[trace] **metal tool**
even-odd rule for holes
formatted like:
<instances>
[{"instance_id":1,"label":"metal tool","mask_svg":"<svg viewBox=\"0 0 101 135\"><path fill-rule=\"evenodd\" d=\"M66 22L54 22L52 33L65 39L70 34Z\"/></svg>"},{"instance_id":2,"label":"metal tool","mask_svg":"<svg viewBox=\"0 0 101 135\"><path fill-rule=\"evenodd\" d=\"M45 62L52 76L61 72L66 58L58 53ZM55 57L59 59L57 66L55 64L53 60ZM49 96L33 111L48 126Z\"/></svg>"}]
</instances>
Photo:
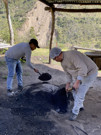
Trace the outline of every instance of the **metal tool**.
<instances>
[{"instance_id":1,"label":"metal tool","mask_svg":"<svg viewBox=\"0 0 101 135\"><path fill-rule=\"evenodd\" d=\"M77 131L76 127L72 125L70 126L73 128L77 135L80 135Z\"/></svg>"},{"instance_id":2,"label":"metal tool","mask_svg":"<svg viewBox=\"0 0 101 135\"><path fill-rule=\"evenodd\" d=\"M36 72L40 74L38 75L40 75L38 79L40 79L42 81L47 81L51 79L53 77L48 73L43 73L41 74L40 72Z\"/></svg>"},{"instance_id":3,"label":"metal tool","mask_svg":"<svg viewBox=\"0 0 101 135\"><path fill-rule=\"evenodd\" d=\"M82 129L77 126L71 125L72 129L73 128L77 135L81 135L77 132L77 128L78 129L81 131L86 135L87 135L89 134Z\"/></svg>"},{"instance_id":4,"label":"metal tool","mask_svg":"<svg viewBox=\"0 0 101 135\"><path fill-rule=\"evenodd\" d=\"M75 88L73 87L69 88L68 91L70 91L74 90L75 92Z\"/></svg>"}]
</instances>

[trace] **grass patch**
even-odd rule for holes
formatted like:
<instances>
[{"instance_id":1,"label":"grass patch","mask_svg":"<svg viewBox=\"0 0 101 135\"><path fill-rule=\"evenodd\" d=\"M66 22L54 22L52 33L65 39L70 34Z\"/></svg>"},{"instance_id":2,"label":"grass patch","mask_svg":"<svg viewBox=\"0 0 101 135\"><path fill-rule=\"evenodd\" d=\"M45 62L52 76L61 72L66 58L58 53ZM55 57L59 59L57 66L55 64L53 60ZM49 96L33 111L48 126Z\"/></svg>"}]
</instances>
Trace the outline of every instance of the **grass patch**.
<instances>
[{"instance_id":1,"label":"grass patch","mask_svg":"<svg viewBox=\"0 0 101 135\"><path fill-rule=\"evenodd\" d=\"M7 76L2 76L2 80L3 79L7 80Z\"/></svg>"},{"instance_id":2,"label":"grass patch","mask_svg":"<svg viewBox=\"0 0 101 135\"><path fill-rule=\"evenodd\" d=\"M2 66L6 66L6 65L5 61L0 61L0 68Z\"/></svg>"},{"instance_id":3,"label":"grass patch","mask_svg":"<svg viewBox=\"0 0 101 135\"><path fill-rule=\"evenodd\" d=\"M43 48L39 48L41 49L37 49L32 52L32 56L41 56L39 57L43 56L47 56L48 58L49 54L49 49Z\"/></svg>"},{"instance_id":4,"label":"grass patch","mask_svg":"<svg viewBox=\"0 0 101 135\"><path fill-rule=\"evenodd\" d=\"M26 72L25 73L24 71L23 76L30 76L30 74Z\"/></svg>"},{"instance_id":5,"label":"grass patch","mask_svg":"<svg viewBox=\"0 0 101 135\"><path fill-rule=\"evenodd\" d=\"M47 48L39 48L41 49L37 49L32 52L32 56L34 56L37 60L42 62L43 63L48 63L49 61L49 49ZM54 64L60 65L60 63L53 60L51 60L51 63ZM85 53L87 51L85 50L79 50L81 49L77 50L81 52L81 53ZM63 48L62 51L66 51L70 49L67 48Z\"/></svg>"},{"instance_id":6,"label":"grass patch","mask_svg":"<svg viewBox=\"0 0 101 135\"><path fill-rule=\"evenodd\" d=\"M32 52L32 56L34 56L34 59L38 59L36 60L43 63L48 63L49 61L49 49L47 48L39 48L41 49L37 49ZM55 65L62 65L60 63L53 60L51 60L51 63ZM81 53L85 53L87 51L85 50L79 50L81 49L77 50L81 52ZM63 48L62 51L66 51L70 49L67 48Z\"/></svg>"},{"instance_id":7,"label":"grass patch","mask_svg":"<svg viewBox=\"0 0 101 135\"><path fill-rule=\"evenodd\" d=\"M35 60L43 63L47 63L49 60L49 49L45 48L39 48L41 49L37 49L32 52L32 57L33 55Z\"/></svg>"},{"instance_id":8,"label":"grass patch","mask_svg":"<svg viewBox=\"0 0 101 135\"><path fill-rule=\"evenodd\" d=\"M41 49L37 49L32 52L32 56L36 57L35 58L43 63L48 63L49 61L49 49L45 48L39 48ZM56 64L56 62L58 66L60 64L58 63L53 60L51 60L52 64ZM66 51L68 49L63 49L61 50Z\"/></svg>"},{"instance_id":9,"label":"grass patch","mask_svg":"<svg viewBox=\"0 0 101 135\"><path fill-rule=\"evenodd\" d=\"M6 49L0 49L0 55L5 54L5 52L8 50Z\"/></svg>"}]
</instances>

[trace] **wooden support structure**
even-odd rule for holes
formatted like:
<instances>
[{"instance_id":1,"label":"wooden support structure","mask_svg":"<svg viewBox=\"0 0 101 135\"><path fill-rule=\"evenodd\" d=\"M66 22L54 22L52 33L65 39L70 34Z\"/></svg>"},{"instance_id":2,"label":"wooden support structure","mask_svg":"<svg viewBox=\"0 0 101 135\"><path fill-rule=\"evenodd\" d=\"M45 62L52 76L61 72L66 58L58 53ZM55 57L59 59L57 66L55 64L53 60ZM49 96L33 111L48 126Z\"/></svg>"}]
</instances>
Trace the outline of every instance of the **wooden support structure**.
<instances>
[{"instance_id":1,"label":"wooden support structure","mask_svg":"<svg viewBox=\"0 0 101 135\"><path fill-rule=\"evenodd\" d=\"M72 46L71 49L76 50L80 49L83 50L88 50L92 51L101 52L101 49L97 49L85 48L76 46Z\"/></svg>"},{"instance_id":2,"label":"wooden support structure","mask_svg":"<svg viewBox=\"0 0 101 135\"><path fill-rule=\"evenodd\" d=\"M52 20L52 26L50 39L49 50L49 54L52 47L53 36L54 32L55 22L55 13L52 7L51 9L50 12L51 10ZM51 60L49 56L49 65L51 62Z\"/></svg>"},{"instance_id":3,"label":"wooden support structure","mask_svg":"<svg viewBox=\"0 0 101 135\"><path fill-rule=\"evenodd\" d=\"M0 49L3 49L11 47L11 45L9 44L4 43L0 43Z\"/></svg>"},{"instance_id":4,"label":"wooden support structure","mask_svg":"<svg viewBox=\"0 0 101 135\"><path fill-rule=\"evenodd\" d=\"M66 12L77 13L81 12L86 13L101 12L101 9L96 9L98 8L94 9L68 9L58 8L54 8L54 11L62 12ZM49 10L50 12L50 7L46 7L45 10Z\"/></svg>"},{"instance_id":5,"label":"wooden support structure","mask_svg":"<svg viewBox=\"0 0 101 135\"><path fill-rule=\"evenodd\" d=\"M53 7L53 4L51 4L44 0L40 0L41 2L49 6L49 7Z\"/></svg>"},{"instance_id":6,"label":"wooden support structure","mask_svg":"<svg viewBox=\"0 0 101 135\"><path fill-rule=\"evenodd\" d=\"M58 4L70 4L74 5L72 4L77 5L101 5L101 0L40 0L40 1L49 6L51 6L53 3L53 5Z\"/></svg>"},{"instance_id":7,"label":"wooden support structure","mask_svg":"<svg viewBox=\"0 0 101 135\"><path fill-rule=\"evenodd\" d=\"M101 49L97 49L85 48L76 46L72 46L74 47L71 47L71 49L76 50L80 49L81 50L89 50L91 52L85 52L85 56L86 55L90 58L95 62L99 69L100 71L101 69Z\"/></svg>"},{"instance_id":8,"label":"wooden support structure","mask_svg":"<svg viewBox=\"0 0 101 135\"><path fill-rule=\"evenodd\" d=\"M52 16L52 27L50 40L49 51L49 53L52 47L52 43L54 30L55 22L55 11L62 12L69 12L73 13L71 12L76 13L82 12L87 13L100 12L101 12L101 9L66 9L60 8L56 8L52 7L54 8L49 7L45 7L45 10L47 10L51 12ZM73 47L76 49L82 49L84 48ZM49 65L51 62L51 60L49 56ZM92 49L88 49L86 50L91 50ZM86 49L87 48L84 49L85 51ZM94 50L95 50L95 49L94 48ZM97 50L96 49L96 51L97 51Z\"/></svg>"},{"instance_id":9,"label":"wooden support structure","mask_svg":"<svg viewBox=\"0 0 101 135\"><path fill-rule=\"evenodd\" d=\"M101 9L99 8L95 8L89 9L87 8L83 9L85 8L79 9L67 9L59 8L55 8L55 4L67 4L78 5L82 5L80 6L85 5L101 5L101 0L39 0L42 2L48 6L49 7L45 7L45 10L47 10L51 12L52 16L52 27L50 40L49 51L49 53L52 47L52 43L54 30L55 22L55 11L62 12L77 13L81 13L79 12L84 13L88 13L101 12ZM49 59L49 65L51 62L50 57ZM75 49L77 49L76 47ZM89 50L88 48L87 50Z\"/></svg>"}]
</instances>

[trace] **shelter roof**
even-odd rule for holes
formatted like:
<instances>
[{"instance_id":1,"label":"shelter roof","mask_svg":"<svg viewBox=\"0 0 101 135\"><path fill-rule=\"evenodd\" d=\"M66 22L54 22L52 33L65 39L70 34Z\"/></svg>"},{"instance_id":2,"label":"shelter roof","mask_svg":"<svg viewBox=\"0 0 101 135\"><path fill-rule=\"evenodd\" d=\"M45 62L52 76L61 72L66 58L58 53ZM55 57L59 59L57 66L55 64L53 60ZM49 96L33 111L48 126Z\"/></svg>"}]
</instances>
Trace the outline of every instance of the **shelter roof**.
<instances>
[{"instance_id":1,"label":"shelter roof","mask_svg":"<svg viewBox=\"0 0 101 135\"><path fill-rule=\"evenodd\" d=\"M101 4L101 0L39 0L49 6L51 6L55 4L86 4L84 5L89 4L96 4L94 5L99 4Z\"/></svg>"}]
</instances>

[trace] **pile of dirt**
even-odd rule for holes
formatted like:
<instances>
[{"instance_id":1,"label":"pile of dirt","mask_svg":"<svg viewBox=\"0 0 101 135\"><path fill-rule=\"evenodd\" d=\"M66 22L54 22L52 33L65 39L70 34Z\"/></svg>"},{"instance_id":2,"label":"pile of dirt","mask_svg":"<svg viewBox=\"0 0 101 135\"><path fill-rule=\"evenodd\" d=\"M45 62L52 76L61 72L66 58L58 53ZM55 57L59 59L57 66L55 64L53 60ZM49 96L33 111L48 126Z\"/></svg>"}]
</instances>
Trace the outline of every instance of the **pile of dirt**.
<instances>
[{"instance_id":1,"label":"pile of dirt","mask_svg":"<svg viewBox=\"0 0 101 135\"><path fill-rule=\"evenodd\" d=\"M61 133L58 128L55 127L55 123L49 119L47 113L48 113L53 109L54 109L53 99L52 95L58 91L59 87L57 86L55 86L46 82L42 83L38 83L27 86L26 87L23 91L23 92L16 96L11 98L0 98L0 119L1 124L0 125L0 134L5 135L5 134L10 135L15 135L17 134L22 135L26 134L33 135L57 135L57 131L59 135L61 135ZM5 116L3 117L1 117L1 116Z\"/></svg>"}]
</instances>

